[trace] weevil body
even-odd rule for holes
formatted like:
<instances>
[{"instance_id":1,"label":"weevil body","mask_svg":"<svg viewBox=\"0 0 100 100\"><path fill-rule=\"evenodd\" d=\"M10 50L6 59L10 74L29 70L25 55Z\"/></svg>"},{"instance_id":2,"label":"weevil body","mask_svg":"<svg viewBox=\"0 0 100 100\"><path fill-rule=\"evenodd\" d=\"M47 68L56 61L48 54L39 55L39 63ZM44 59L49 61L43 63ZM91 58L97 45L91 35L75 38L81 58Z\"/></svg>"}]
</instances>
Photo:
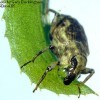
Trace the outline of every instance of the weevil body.
<instances>
[{"instance_id":1,"label":"weevil body","mask_svg":"<svg viewBox=\"0 0 100 100\"><path fill-rule=\"evenodd\" d=\"M66 85L72 84L70 83L75 80L80 74L90 74L84 79L83 83L84 83L94 74L94 70L89 68L86 68L87 58L87 57L89 54L89 50L88 45L87 38L86 36L83 28L78 21L70 16L65 15L57 13L57 12L51 9L48 10L52 12L55 14L55 15L53 20L51 24L51 27L49 35L50 39L50 46L42 50L36 54L37 55L33 57L33 59L27 62L21 66L22 69L24 65L25 66L29 63L34 61L38 56L42 54L46 51L50 49L55 55L57 59L57 61L55 62L51 62L51 64L47 67L45 71L41 77L34 90L32 91L35 92L40 84L44 79L46 77L47 73L54 69L57 65L58 67L58 76L62 78L60 79L63 79L63 83Z\"/></svg>"},{"instance_id":2,"label":"weevil body","mask_svg":"<svg viewBox=\"0 0 100 100\"><path fill-rule=\"evenodd\" d=\"M65 84L67 85L71 83L77 76L83 72L83 70L87 70L86 68L87 58L88 54L89 56L89 50L88 45L87 38L86 36L83 28L78 21L70 16L61 14L59 14L55 12L55 16L52 22L51 26L50 35L51 45L55 47L52 50L59 62L59 66L58 70L60 74L60 71L62 71L61 73L64 83ZM53 11L53 12L55 11L51 10L49 11ZM64 76L65 75L67 76Z\"/></svg>"}]
</instances>

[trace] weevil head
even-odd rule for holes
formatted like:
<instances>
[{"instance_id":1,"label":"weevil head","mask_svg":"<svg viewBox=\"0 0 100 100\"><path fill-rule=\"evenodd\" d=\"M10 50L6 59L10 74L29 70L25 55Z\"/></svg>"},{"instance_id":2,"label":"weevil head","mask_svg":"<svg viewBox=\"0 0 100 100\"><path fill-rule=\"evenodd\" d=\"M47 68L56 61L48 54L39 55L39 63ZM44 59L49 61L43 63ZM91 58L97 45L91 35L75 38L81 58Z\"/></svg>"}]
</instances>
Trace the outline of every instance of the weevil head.
<instances>
[{"instance_id":1,"label":"weevil head","mask_svg":"<svg viewBox=\"0 0 100 100\"><path fill-rule=\"evenodd\" d=\"M63 76L62 80L63 78L63 83L66 85L68 85L74 81L79 75L84 68L85 68L86 62L87 61L85 56L81 55L76 55L72 57L70 62L72 62L69 64L71 65L65 68L64 69L63 73L65 73L61 75L63 75L62 78ZM63 69L62 68L62 70L63 70Z\"/></svg>"},{"instance_id":2,"label":"weevil head","mask_svg":"<svg viewBox=\"0 0 100 100\"><path fill-rule=\"evenodd\" d=\"M68 74L63 80L63 81L65 85L69 85L72 81L74 81L76 77L76 73L74 73L74 71L76 68L78 63L76 58L75 57L74 55L71 60L71 65L68 70Z\"/></svg>"}]
</instances>

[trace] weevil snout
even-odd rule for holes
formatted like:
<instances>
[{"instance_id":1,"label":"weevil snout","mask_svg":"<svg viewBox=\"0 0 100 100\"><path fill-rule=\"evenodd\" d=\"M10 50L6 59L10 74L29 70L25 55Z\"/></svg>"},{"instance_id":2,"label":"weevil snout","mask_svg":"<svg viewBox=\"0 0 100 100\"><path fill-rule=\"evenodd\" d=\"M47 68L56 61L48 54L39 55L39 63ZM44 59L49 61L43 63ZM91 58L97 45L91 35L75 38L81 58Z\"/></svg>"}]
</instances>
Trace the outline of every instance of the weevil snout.
<instances>
[{"instance_id":1,"label":"weevil snout","mask_svg":"<svg viewBox=\"0 0 100 100\"><path fill-rule=\"evenodd\" d=\"M75 81L76 75L77 74L72 73L71 74L66 77L65 77L63 81L65 85L69 85L74 79Z\"/></svg>"},{"instance_id":2,"label":"weevil snout","mask_svg":"<svg viewBox=\"0 0 100 100\"><path fill-rule=\"evenodd\" d=\"M69 85L72 81L74 81L77 75L74 73L73 73L78 63L76 57L74 55L71 60L71 66L68 70L68 74L64 79L63 81L65 85Z\"/></svg>"}]
</instances>

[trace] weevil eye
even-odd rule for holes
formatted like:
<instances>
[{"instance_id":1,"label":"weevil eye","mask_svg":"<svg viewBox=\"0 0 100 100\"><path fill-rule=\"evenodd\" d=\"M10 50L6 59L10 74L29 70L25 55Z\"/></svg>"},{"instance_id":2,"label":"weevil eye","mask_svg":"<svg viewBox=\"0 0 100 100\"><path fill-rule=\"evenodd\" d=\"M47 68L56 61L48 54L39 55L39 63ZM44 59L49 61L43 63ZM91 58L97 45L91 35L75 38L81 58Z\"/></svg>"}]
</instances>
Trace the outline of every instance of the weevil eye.
<instances>
[{"instance_id":1,"label":"weevil eye","mask_svg":"<svg viewBox=\"0 0 100 100\"><path fill-rule=\"evenodd\" d=\"M76 57L74 55L71 60L71 65L75 66L74 67L74 69L75 69L78 63Z\"/></svg>"},{"instance_id":2,"label":"weevil eye","mask_svg":"<svg viewBox=\"0 0 100 100\"><path fill-rule=\"evenodd\" d=\"M71 74L66 77L65 77L63 81L65 85L69 85L74 79L75 81L76 75L77 74L72 73L74 74Z\"/></svg>"}]
</instances>

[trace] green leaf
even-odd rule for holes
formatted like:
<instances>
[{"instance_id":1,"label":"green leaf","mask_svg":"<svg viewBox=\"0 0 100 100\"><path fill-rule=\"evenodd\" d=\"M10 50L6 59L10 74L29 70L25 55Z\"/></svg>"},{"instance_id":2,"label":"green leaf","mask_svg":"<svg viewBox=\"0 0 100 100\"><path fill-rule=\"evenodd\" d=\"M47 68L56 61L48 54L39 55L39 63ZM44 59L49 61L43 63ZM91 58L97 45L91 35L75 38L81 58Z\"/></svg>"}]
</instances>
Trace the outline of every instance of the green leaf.
<instances>
[{"instance_id":1,"label":"green leaf","mask_svg":"<svg viewBox=\"0 0 100 100\"><path fill-rule=\"evenodd\" d=\"M42 4L40 0L29 0L33 2L31 3L17 3L8 3L8 5L13 4L13 7L7 7L5 10L4 16L3 16L6 22L6 34L5 34L9 41L12 55L12 57L16 58L16 59L18 62L19 66L23 65L23 64L31 59L32 59L33 56L41 50L45 48L49 45L48 34L49 30L49 26L45 26L47 27L43 28L41 13L41 6ZM62 81L58 76L57 73L57 68L49 73L48 74L39 87L42 88L44 88L54 92L58 94L60 94L73 95L71 94L78 95L79 93L79 91L77 86L78 82L76 81L74 81L71 85L67 86L64 85ZM34 63L31 63L26 66L22 69L23 72L27 74L27 75L30 79L32 83L37 83L47 67L48 65L49 67L50 63L55 61L55 59L53 55L50 51L47 51L39 57L38 58ZM90 93L96 94L93 90L88 87L88 86L82 84L80 85L81 93L81 94L85 95L88 94L92 94ZM12 2L14 2L14 0L9 0ZM45 5L45 0L43 0L43 1ZM30 1L28 0L23 0L26 1ZM22 0L18 0L16 1L20 1Z\"/></svg>"}]
</instances>

